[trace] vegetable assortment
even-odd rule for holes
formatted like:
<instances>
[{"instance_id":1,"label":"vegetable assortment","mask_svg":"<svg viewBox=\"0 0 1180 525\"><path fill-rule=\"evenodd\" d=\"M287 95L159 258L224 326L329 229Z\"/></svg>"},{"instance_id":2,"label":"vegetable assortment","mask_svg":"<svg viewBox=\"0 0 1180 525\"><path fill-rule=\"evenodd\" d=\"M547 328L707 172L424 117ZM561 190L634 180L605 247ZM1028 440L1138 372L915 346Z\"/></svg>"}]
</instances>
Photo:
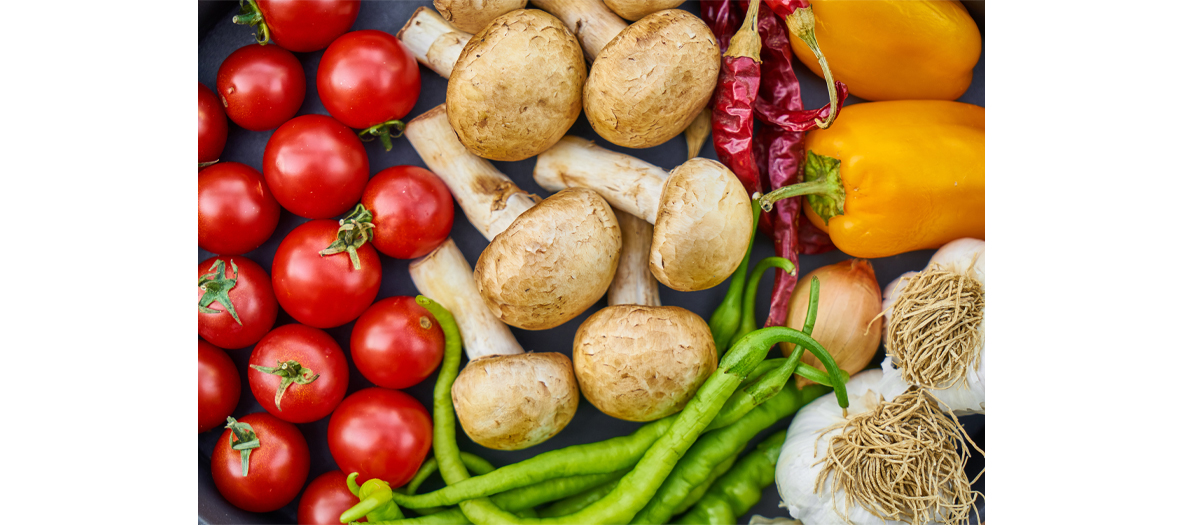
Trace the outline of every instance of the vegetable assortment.
<instances>
[{"instance_id":1,"label":"vegetable assortment","mask_svg":"<svg viewBox=\"0 0 1180 525\"><path fill-rule=\"evenodd\" d=\"M979 34L956 1L943 22L904 8L866 29L857 9L803 0L705 0L698 16L669 3L589 0L500 1L440 0L413 13L394 37L389 27L353 27L362 9L400 12L396 4L243 0L235 22L255 29L217 68L216 92L199 85L199 248L213 252L198 264L199 429L214 483L224 500L247 513L282 510L301 523L742 523L773 481L790 515L804 523L977 522L982 506L966 467L974 442L954 414L983 413L983 108L945 99L858 103L850 94L906 91L864 63L868 55L904 68L938 68L925 87L953 91ZM690 158L671 171L582 138L574 121L584 112L600 138L631 149L662 145L684 131ZM708 323L694 311L662 305L657 282L681 292L696 292L730 281ZM881 292L872 258L942 247L923 270L903 274ZM578 411L642 423L629 434L588 442ZM823 78L829 104L805 110L792 54ZM450 81L427 95L447 102L431 109L417 103L424 81L415 60ZM533 159L533 182L554 195L544 198L519 187L518 169L489 163ZM836 250L858 258L815 269L798 255ZM581 324L565 343L508 329L548 330L572 321ZM767 319L758 310L759 284L769 269L777 270ZM268 130L265 151L243 160L238 140ZM535 453L502 453L538 446L564 431L575 444ZM865 51L847 33L854 30L892 44ZM760 231L774 243L774 256L754 261ZM696 156L710 131L719 162ZM921 53L937 34L952 39L946 49ZM338 470L321 471L315 451L326 451ZM906 20L927 33L893 35ZM881 344L884 371L867 367ZM489 241L472 243L467 223ZM807 292L793 293L802 269Z\"/></svg>"}]
</instances>

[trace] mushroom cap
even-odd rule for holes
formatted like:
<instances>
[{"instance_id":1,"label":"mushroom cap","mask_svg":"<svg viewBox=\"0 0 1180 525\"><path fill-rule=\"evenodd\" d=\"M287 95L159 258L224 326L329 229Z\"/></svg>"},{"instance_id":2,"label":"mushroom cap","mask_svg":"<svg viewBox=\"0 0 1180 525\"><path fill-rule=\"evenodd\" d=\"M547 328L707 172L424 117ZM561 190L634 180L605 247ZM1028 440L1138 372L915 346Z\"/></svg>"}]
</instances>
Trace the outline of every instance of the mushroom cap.
<instances>
[{"instance_id":1,"label":"mushroom cap","mask_svg":"<svg viewBox=\"0 0 1180 525\"><path fill-rule=\"evenodd\" d=\"M670 9L650 14L629 26L607 44L594 62L584 88L584 107L587 117L595 132L612 143L631 148L646 148L661 144L683 132L710 99L716 84L720 67L720 49L712 32L699 18L682 10Z\"/></svg>"},{"instance_id":2,"label":"mushroom cap","mask_svg":"<svg viewBox=\"0 0 1180 525\"><path fill-rule=\"evenodd\" d=\"M651 421L680 411L717 366L718 356L708 325L702 318L683 308L668 306L617 305L604 308L588 318L579 328L575 336L573 354L574 371L586 399L604 413L617 418L632 421Z\"/></svg>"},{"instance_id":3,"label":"mushroom cap","mask_svg":"<svg viewBox=\"0 0 1180 525\"><path fill-rule=\"evenodd\" d=\"M582 88L586 78L586 68L581 49L575 38L558 18L539 10L516 10L497 17L471 38L460 54L448 83L446 99L448 120L463 144L478 156L494 160L515 161L533 157L556 143L573 125L581 110Z\"/></svg>"},{"instance_id":4,"label":"mushroom cap","mask_svg":"<svg viewBox=\"0 0 1180 525\"><path fill-rule=\"evenodd\" d=\"M650 270L660 282L673 289L681 291L697 291L718 285L734 272L744 257L753 229L751 200L739 180L728 168L716 161L697 157L674 169L665 182L655 223L649 261Z\"/></svg>"},{"instance_id":5,"label":"mushroom cap","mask_svg":"<svg viewBox=\"0 0 1180 525\"><path fill-rule=\"evenodd\" d=\"M604 4L621 17L630 21L636 21L651 13L662 10L675 8L682 4L685 0L604 0ZM438 0L435 1L437 6Z\"/></svg>"},{"instance_id":6,"label":"mushroom cap","mask_svg":"<svg viewBox=\"0 0 1180 525\"><path fill-rule=\"evenodd\" d=\"M528 0L434 0L433 4L443 18L460 30L469 33L475 33L483 29L494 18L511 11L524 8Z\"/></svg>"},{"instance_id":7,"label":"mushroom cap","mask_svg":"<svg viewBox=\"0 0 1180 525\"><path fill-rule=\"evenodd\" d=\"M471 361L461 372L452 385L452 396L456 414L465 433L475 442L485 447L500 450L518 450L538 444L557 434L569 423L576 411L579 400L579 392L570 359L561 353L527 353L523 354L488 356Z\"/></svg>"},{"instance_id":8,"label":"mushroom cap","mask_svg":"<svg viewBox=\"0 0 1180 525\"><path fill-rule=\"evenodd\" d=\"M509 325L529 330L541 330L555 327L581 314L605 294L615 274L621 253L621 234L618 222L608 203L596 193L588 189L574 188L556 193L520 215L506 230L496 236L480 256L474 270L477 288L492 314Z\"/></svg>"}]
</instances>

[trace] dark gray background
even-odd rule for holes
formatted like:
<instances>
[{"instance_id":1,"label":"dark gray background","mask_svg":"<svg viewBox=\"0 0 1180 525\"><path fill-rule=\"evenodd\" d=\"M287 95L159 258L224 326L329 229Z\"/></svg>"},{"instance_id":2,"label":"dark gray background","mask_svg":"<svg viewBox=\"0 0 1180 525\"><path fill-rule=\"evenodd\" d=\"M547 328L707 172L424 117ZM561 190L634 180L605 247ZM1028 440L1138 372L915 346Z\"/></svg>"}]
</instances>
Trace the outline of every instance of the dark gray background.
<instances>
[{"instance_id":1,"label":"dark gray background","mask_svg":"<svg viewBox=\"0 0 1180 525\"><path fill-rule=\"evenodd\" d=\"M505 452L482 448L459 431L460 448L476 453L499 466L573 444L587 443L629 433L641 425L607 417L583 399L573 420L561 433L544 443L523 451ZM251 43L253 30L230 22L238 2L199 2L198 80L214 91L217 68L232 51ZM211 479L209 458L222 429L198 435L198 523L295 523L298 499L276 512L258 514L242 511L222 499ZM363 3L353 30L378 29L395 35L416 8L430 1L384 1ZM569 133L590 139L606 148L621 151L670 170L686 159L686 146L681 136L653 149L635 150L619 147L597 137L583 115ZM574 333L584 319L606 304L605 296L597 305L570 322L550 330L533 332L512 328L513 333L526 350L570 353ZM251 132L230 122L228 140L221 160L245 163L261 171L263 151L272 132ZM328 417L316 422L298 425L311 450L311 467L307 483L321 474L337 468L326 445ZM660 286L663 304L684 307L707 319L724 295L727 283L712 289L690 293L679 292ZM372 175L393 165L424 165L407 140L397 139L391 152L385 152L377 141L366 143ZM378 298L418 294L407 273L408 261L381 256L383 276ZM923 268L934 251L928 250L871 260L882 287L904 272ZM467 222L457 205L452 237L473 266L488 241ZM293 228L307 220L283 210L276 232L264 245L245 255L269 271L277 245ZM421 96L406 121L444 102L447 81L423 66ZM328 114L317 95L315 75L322 52L295 53L303 65L307 80L307 92L299 114ZM828 101L823 81L796 60L795 69L801 83L805 108L820 107ZM237 417L263 410L250 393L245 371L252 347L229 351L242 377L242 395L233 416ZM532 180L533 159L493 163L525 190L543 196L549 195ZM747 524L751 515L786 516L773 483L764 490L762 501L738 521ZM971 86L960 101L984 106L984 59L981 54ZM850 257L835 250L819 256L800 256L800 275ZM774 279L768 274L759 287L758 319L766 319ZM407 391L429 408L436 374ZM977 444L985 450L983 416L962 419ZM373 386L358 372L349 355L350 371L349 393ZM326 331L348 352L352 322ZM772 241L759 234L751 261L774 255ZM983 2L965 2L983 32ZM772 432L789 426L789 417L777 423L752 440L750 447ZM976 454L968 462L968 474L973 477L983 468L983 459ZM717 159L710 140L701 151L701 156ZM295 322L281 309L276 326ZM687 1L681 8L699 15L699 4ZM215 255L198 248L198 262ZM884 355L881 348L870 366L877 366ZM984 491L982 476L974 488ZM848 104L862 102L857 97L849 97ZM979 505L981 518L985 507L981 498Z\"/></svg>"}]
</instances>

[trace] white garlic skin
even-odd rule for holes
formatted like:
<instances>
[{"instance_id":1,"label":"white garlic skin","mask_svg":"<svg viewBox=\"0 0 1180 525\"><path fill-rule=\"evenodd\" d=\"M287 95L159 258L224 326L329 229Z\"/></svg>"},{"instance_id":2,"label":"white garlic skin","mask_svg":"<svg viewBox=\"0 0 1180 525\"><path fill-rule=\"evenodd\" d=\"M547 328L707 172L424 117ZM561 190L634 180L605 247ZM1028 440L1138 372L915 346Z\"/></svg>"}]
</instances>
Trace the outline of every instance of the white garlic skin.
<instances>
[{"instance_id":1,"label":"white garlic skin","mask_svg":"<svg viewBox=\"0 0 1180 525\"><path fill-rule=\"evenodd\" d=\"M792 517L808 525L864 525L899 524L903 522L882 520L858 506L845 510L844 490L838 490L835 495L836 503L849 520L845 520L833 507L830 479L826 481L819 494L814 493L815 481L824 466L820 460L826 457L831 438L841 432L837 429L816 440L819 433L831 426L845 421L834 393L829 393L803 407L794 417L788 430L782 450L776 466L776 483L780 496ZM849 400L848 417L874 409L883 397L887 402L903 393L906 387L900 383L882 383L883 375L881 369L869 369L856 374L846 385Z\"/></svg>"},{"instance_id":2,"label":"white garlic skin","mask_svg":"<svg viewBox=\"0 0 1180 525\"><path fill-rule=\"evenodd\" d=\"M985 414L985 391L986 345L980 349L980 363L978 371L971 367L967 371L967 384L958 383L946 389L928 389L929 392L957 415L978 414ZM925 269L929 269L936 263L953 271L964 272L970 267L973 258L978 254L973 270L974 276L981 284L985 286L985 243L981 239L963 238L947 243L934 254ZM898 290L904 281L914 276L918 272L907 272L890 283L883 291L883 309L885 322L882 332L883 341L887 336L889 321ZM902 385L906 384L899 369L894 368L891 358L887 355L881 365L884 372L884 381ZM985 334L985 319L980 325L980 331Z\"/></svg>"}]
</instances>

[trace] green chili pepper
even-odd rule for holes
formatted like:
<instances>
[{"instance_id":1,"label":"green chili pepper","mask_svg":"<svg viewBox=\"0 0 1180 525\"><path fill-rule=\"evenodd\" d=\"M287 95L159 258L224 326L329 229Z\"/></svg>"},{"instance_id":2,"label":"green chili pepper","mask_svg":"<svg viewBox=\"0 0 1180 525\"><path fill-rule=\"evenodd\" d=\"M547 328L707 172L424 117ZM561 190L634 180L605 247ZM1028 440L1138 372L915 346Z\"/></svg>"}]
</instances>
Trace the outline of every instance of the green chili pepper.
<instances>
[{"instance_id":1,"label":"green chili pepper","mask_svg":"<svg viewBox=\"0 0 1180 525\"><path fill-rule=\"evenodd\" d=\"M723 354L729 348L728 344L738 329L742 314L741 307L741 300L745 283L747 270L757 232L758 222L762 208L756 202L753 206L753 228L745 256L736 271L731 275L729 288L722 302L711 316L708 323L719 355Z\"/></svg>"},{"instance_id":2,"label":"green chili pepper","mask_svg":"<svg viewBox=\"0 0 1180 525\"><path fill-rule=\"evenodd\" d=\"M457 504L462 501L494 494L548 480L576 474L606 474L628 469L634 466L646 451L674 423L675 415L646 424L630 435L610 439L599 442L572 446L544 453L518 463L505 466L487 475L470 478L429 493L418 495L394 495L394 500L403 507L412 509Z\"/></svg>"},{"instance_id":3,"label":"green chili pepper","mask_svg":"<svg viewBox=\"0 0 1180 525\"><path fill-rule=\"evenodd\" d=\"M642 510L630 522L634 524L662 524L670 519L676 507L680 505L691 490L704 482L715 467L728 458L739 454L753 437L779 420L795 412L804 405L827 391L825 387L807 388L801 391L793 387L781 389L778 393L755 408L735 423L702 436L678 462L655 494Z\"/></svg>"},{"instance_id":4,"label":"green chili pepper","mask_svg":"<svg viewBox=\"0 0 1180 525\"><path fill-rule=\"evenodd\" d=\"M727 473L716 481L696 505L676 522L688 524L709 524L726 525L736 523L736 519L750 510L761 498L763 489L774 482L775 469L787 431L781 430L771 435L757 445L756 450L745 456Z\"/></svg>"},{"instance_id":5,"label":"green chili pepper","mask_svg":"<svg viewBox=\"0 0 1180 525\"><path fill-rule=\"evenodd\" d=\"M620 472L617 477L608 482L557 501L538 512L540 517L549 517L560 516L576 512L597 501L613 490L617 485L619 480L626 472Z\"/></svg>"},{"instance_id":6,"label":"green chili pepper","mask_svg":"<svg viewBox=\"0 0 1180 525\"><path fill-rule=\"evenodd\" d=\"M677 506L672 512L673 516L683 513L696 504L717 479L729 470L737 460L737 454L729 457L714 467L708 476L704 481L692 489Z\"/></svg>"},{"instance_id":7,"label":"green chili pepper","mask_svg":"<svg viewBox=\"0 0 1180 525\"><path fill-rule=\"evenodd\" d=\"M740 324L732 336L730 343L735 342L746 334L753 331L757 328L755 320L755 307L758 285L765 271L773 266L792 274L796 272L796 267L789 259L778 257L767 257L758 263L751 274L745 288L743 297ZM809 334L811 332L803 331Z\"/></svg>"}]
</instances>

